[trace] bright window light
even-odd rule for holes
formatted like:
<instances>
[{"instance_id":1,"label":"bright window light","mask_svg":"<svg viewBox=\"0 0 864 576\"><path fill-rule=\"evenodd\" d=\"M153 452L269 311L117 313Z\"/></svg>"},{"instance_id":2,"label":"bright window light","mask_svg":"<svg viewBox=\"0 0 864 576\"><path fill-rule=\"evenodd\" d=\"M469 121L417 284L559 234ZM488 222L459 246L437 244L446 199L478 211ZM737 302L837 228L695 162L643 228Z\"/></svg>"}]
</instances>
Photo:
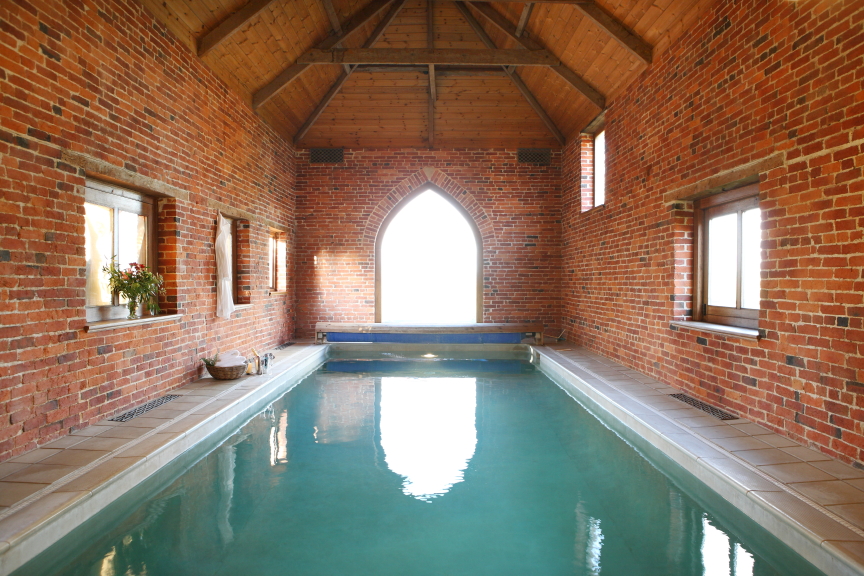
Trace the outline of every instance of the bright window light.
<instances>
[{"instance_id":1,"label":"bright window light","mask_svg":"<svg viewBox=\"0 0 864 576\"><path fill-rule=\"evenodd\" d=\"M477 243L471 227L462 214L449 202L436 192L429 190L419 195L399 211L385 231L381 247L381 309L383 322L400 323L452 324L472 323L476 322L477 288Z\"/></svg>"},{"instance_id":2,"label":"bright window light","mask_svg":"<svg viewBox=\"0 0 864 576\"><path fill-rule=\"evenodd\" d=\"M599 206L605 203L606 173L606 156L605 131L598 132L594 139L594 206Z\"/></svg>"},{"instance_id":3,"label":"bright window light","mask_svg":"<svg viewBox=\"0 0 864 576\"><path fill-rule=\"evenodd\" d=\"M388 469L403 477L403 493L419 500L427 501L447 493L454 485L462 481L464 472L475 452L477 437L475 418L476 406L476 380L472 378L424 378L385 377L381 379L380 424L381 443Z\"/></svg>"}]
</instances>

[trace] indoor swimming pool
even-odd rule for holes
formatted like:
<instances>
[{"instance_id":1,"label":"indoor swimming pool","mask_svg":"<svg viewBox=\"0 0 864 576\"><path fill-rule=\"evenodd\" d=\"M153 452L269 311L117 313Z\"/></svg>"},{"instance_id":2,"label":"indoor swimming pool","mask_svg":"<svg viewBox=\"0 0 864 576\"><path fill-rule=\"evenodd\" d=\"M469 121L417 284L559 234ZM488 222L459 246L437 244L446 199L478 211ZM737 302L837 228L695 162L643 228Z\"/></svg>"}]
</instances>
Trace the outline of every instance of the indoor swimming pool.
<instances>
[{"instance_id":1,"label":"indoor swimming pool","mask_svg":"<svg viewBox=\"0 0 864 576\"><path fill-rule=\"evenodd\" d=\"M481 360L428 358L396 359L383 356L375 359L333 358L246 423L185 454L14 573L18 575L290 575L294 576L585 575L786 575L805 576L821 574L802 558L660 454L630 445L525 359L501 358Z\"/></svg>"}]
</instances>

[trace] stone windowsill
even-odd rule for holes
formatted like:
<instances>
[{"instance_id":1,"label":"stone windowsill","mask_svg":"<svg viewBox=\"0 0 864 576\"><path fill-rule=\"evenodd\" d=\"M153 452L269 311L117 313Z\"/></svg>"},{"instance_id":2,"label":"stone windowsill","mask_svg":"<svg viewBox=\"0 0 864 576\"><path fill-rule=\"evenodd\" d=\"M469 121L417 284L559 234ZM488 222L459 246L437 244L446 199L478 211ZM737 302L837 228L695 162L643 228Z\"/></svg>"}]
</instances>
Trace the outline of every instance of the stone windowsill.
<instances>
[{"instance_id":1,"label":"stone windowsill","mask_svg":"<svg viewBox=\"0 0 864 576\"><path fill-rule=\"evenodd\" d=\"M179 321L183 316L182 312L177 314L166 314L151 316L147 316L135 319L116 319L87 323L84 328L88 333L91 332L124 328L141 325L172 322Z\"/></svg>"},{"instance_id":2,"label":"stone windowsill","mask_svg":"<svg viewBox=\"0 0 864 576\"><path fill-rule=\"evenodd\" d=\"M759 340L761 335L759 330L712 323L693 321L673 321L669 325L689 329L735 337L744 339Z\"/></svg>"},{"instance_id":3,"label":"stone windowsill","mask_svg":"<svg viewBox=\"0 0 864 576\"><path fill-rule=\"evenodd\" d=\"M237 311L241 311L253 308L253 304L249 303L246 304L238 304L234 306L234 310Z\"/></svg>"},{"instance_id":4,"label":"stone windowsill","mask_svg":"<svg viewBox=\"0 0 864 576\"><path fill-rule=\"evenodd\" d=\"M285 290L287 291L271 291L267 294L270 296L278 296L287 295L289 291Z\"/></svg>"}]
</instances>

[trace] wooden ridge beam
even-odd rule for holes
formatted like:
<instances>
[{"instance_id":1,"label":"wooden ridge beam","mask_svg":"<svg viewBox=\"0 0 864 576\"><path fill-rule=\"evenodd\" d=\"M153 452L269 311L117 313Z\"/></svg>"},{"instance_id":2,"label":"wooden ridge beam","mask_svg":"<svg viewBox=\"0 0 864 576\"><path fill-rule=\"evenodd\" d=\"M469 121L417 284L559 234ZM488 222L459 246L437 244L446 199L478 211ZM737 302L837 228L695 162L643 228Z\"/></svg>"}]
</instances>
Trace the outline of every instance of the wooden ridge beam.
<instances>
[{"instance_id":1,"label":"wooden ridge beam","mask_svg":"<svg viewBox=\"0 0 864 576\"><path fill-rule=\"evenodd\" d=\"M544 50L531 51L499 49L393 49L360 48L362 49L328 50L311 50L298 59L298 63L311 64L444 64L480 65L552 66L559 65L560 61L554 55Z\"/></svg>"},{"instance_id":2,"label":"wooden ridge beam","mask_svg":"<svg viewBox=\"0 0 864 576\"><path fill-rule=\"evenodd\" d=\"M316 50L328 50L350 37L364 26L376 15L394 0L373 0L342 25L343 34L328 37L316 46ZM286 68L276 76L273 80L253 94L252 103L253 109L257 109L296 79L300 74L308 68L310 64L296 63Z\"/></svg>"},{"instance_id":3,"label":"wooden ridge beam","mask_svg":"<svg viewBox=\"0 0 864 576\"><path fill-rule=\"evenodd\" d=\"M298 131L293 140L295 146L305 136L333 99L340 91L357 66L357 65L343 71ZM378 24L364 44L364 48L371 48L378 40L402 8L406 0L395 0L387 13L384 17Z\"/></svg>"},{"instance_id":4,"label":"wooden ridge beam","mask_svg":"<svg viewBox=\"0 0 864 576\"><path fill-rule=\"evenodd\" d=\"M562 146L566 144L566 138L558 128L554 122L518 74L512 69L505 65L502 68L519 90L542 121L547 128L555 137ZM457 7L464 18L472 28L484 44L491 49L496 49L494 42L470 11L466 4L460 1L453 2Z\"/></svg>"},{"instance_id":5,"label":"wooden ridge beam","mask_svg":"<svg viewBox=\"0 0 864 576\"><path fill-rule=\"evenodd\" d=\"M259 14L276 0L251 0L240 9L229 16L210 32L204 35L198 42L198 56L203 57L233 35Z\"/></svg>"},{"instance_id":6,"label":"wooden ridge beam","mask_svg":"<svg viewBox=\"0 0 864 576\"><path fill-rule=\"evenodd\" d=\"M471 6L512 39L524 48L533 51L545 49L542 45L526 34L517 34L518 28L499 12L488 4L471 2ZM605 97L579 75L568 68L563 64L550 66L551 70L555 72L564 80L574 88L580 92L594 104L601 109L605 109Z\"/></svg>"}]
</instances>

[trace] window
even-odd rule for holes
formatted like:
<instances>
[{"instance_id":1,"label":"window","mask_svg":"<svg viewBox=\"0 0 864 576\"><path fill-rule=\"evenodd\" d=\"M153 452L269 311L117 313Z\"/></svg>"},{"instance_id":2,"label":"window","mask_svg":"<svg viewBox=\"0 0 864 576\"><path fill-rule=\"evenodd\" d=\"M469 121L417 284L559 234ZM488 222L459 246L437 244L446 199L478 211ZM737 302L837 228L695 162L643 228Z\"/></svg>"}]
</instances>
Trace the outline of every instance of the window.
<instances>
[{"instance_id":1,"label":"window","mask_svg":"<svg viewBox=\"0 0 864 576\"><path fill-rule=\"evenodd\" d=\"M86 318L88 322L127 317L126 302L110 292L107 274L102 271L102 267L115 260L120 268L127 268L134 262L143 264L152 270L156 269L155 247L156 213L155 200L139 193L88 180L85 187L85 244L86 266L85 302Z\"/></svg>"},{"instance_id":2,"label":"window","mask_svg":"<svg viewBox=\"0 0 864 576\"><path fill-rule=\"evenodd\" d=\"M594 206L599 206L605 204L606 172L606 158L605 129L595 134L594 141L594 153L593 157L594 179Z\"/></svg>"},{"instance_id":3,"label":"window","mask_svg":"<svg viewBox=\"0 0 864 576\"><path fill-rule=\"evenodd\" d=\"M285 239L285 234L279 231L271 230L269 240L269 290L272 292L283 292L287 291L287 245Z\"/></svg>"},{"instance_id":4,"label":"window","mask_svg":"<svg viewBox=\"0 0 864 576\"><path fill-rule=\"evenodd\" d=\"M758 196L758 186L752 185L701 199L696 202L695 216L697 248L696 274L697 284L694 314L697 320L757 329L760 303L761 233L761 218Z\"/></svg>"}]
</instances>

